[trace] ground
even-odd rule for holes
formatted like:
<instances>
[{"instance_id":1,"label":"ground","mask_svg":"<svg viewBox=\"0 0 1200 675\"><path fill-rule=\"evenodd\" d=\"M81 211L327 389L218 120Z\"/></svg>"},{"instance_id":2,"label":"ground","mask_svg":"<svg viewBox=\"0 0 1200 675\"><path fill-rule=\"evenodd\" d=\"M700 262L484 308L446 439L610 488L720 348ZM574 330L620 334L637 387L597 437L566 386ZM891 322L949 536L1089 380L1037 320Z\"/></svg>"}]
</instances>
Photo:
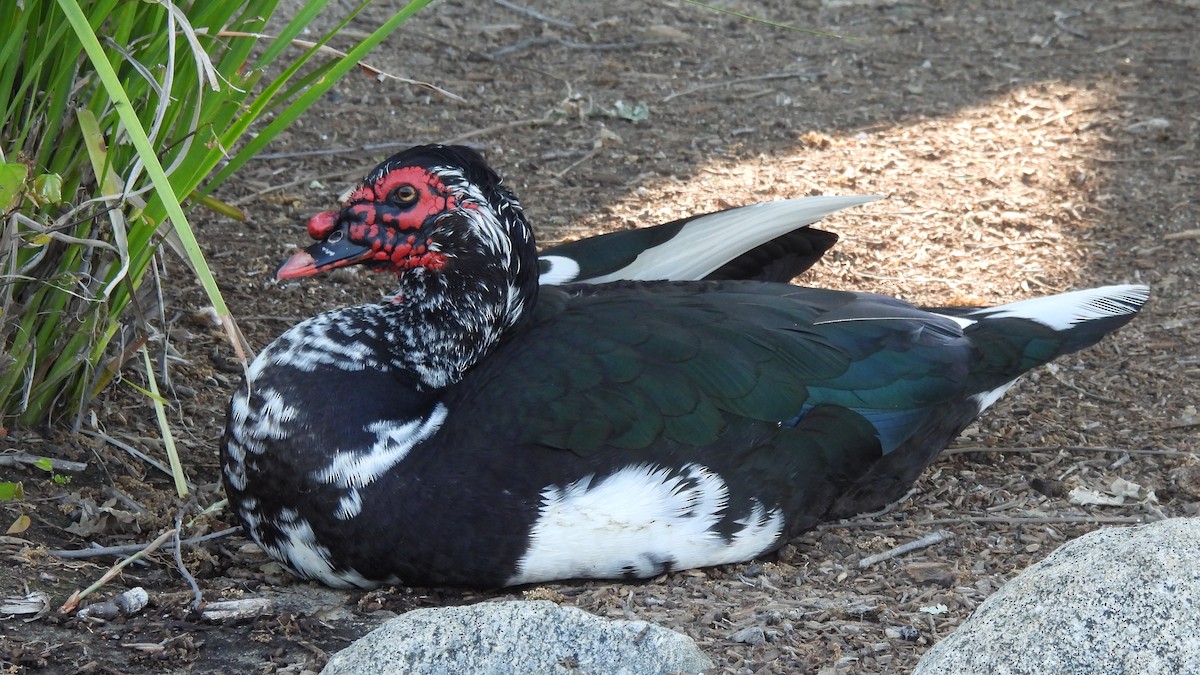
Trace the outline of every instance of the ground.
<instances>
[{"instance_id":1,"label":"ground","mask_svg":"<svg viewBox=\"0 0 1200 675\"><path fill-rule=\"evenodd\" d=\"M169 553L153 552L83 602L143 586L150 606L135 616L97 623L54 612L73 591L95 583L117 558L59 559L48 550L147 544L182 516L183 537L219 532L234 524L227 510L195 515L220 500L217 448L226 402L239 377L232 351L205 319L203 295L176 264L164 287L173 350L171 422L194 489L191 502L177 504L166 475L108 440L119 441L161 462L165 456L146 399L122 384L97 400L80 431L11 429L3 447L89 463L67 483L33 467L3 469L25 483L26 500L0 504L0 527L31 517L29 528L0 539L0 596L45 592L53 609L38 620L0 619L0 667L7 673L292 672L319 670L328 655L392 614L413 608L512 597L550 598L606 617L643 617L694 637L723 673L908 672L927 648L958 626L989 593L1060 544L1093 529L1196 514L1200 492L1196 400L1200 375L1197 201L1200 6L1194 1L1029 3L1023 0L905 3L886 0L718 1L722 8L828 34L799 33L674 0L526 4L543 17L489 2L447 0L425 11L371 55L371 64L392 75L428 82L460 96L465 103L408 83L353 74L219 196L246 211L244 224L197 212L199 235L235 316L254 349L311 313L373 297L387 280L346 272L299 283L276 284L270 272L306 236L303 224L390 152L415 142L462 141L482 149L519 194L544 243L770 199L818 194L875 193L888 198L826 221L843 239L803 284L885 292L927 305L991 303L1105 283L1149 282L1155 296L1138 320L1098 346L1032 374L995 406L889 511L822 526L764 561L672 574L642 583L576 582L485 593L400 587L369 593L325 590L292 580L237 533L185 548L183 562L207 601L265 595L276 605L259 618L210 624L189 611L194 596ZM866 566L863 559L941 530L941 542ZM385 16L376 8L351 26L364 31ZM136 363L125 377L141 383Z\"/></svg>"}]
</instances>

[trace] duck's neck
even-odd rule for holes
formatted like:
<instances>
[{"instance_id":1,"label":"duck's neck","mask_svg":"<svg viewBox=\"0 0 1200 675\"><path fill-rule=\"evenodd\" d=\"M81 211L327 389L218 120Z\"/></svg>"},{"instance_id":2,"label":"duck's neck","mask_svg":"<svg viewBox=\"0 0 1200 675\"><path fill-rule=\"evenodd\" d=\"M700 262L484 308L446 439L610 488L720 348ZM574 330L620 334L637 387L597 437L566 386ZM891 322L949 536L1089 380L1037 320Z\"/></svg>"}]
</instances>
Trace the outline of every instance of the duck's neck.
<instances>
[{"instance_id":1,"label":"duck's neck","mask_svg":"<svg viewBox=\"0 0 1200 675\"><path fill-rule=\"evenodd\" d=\"M536 285L522 289L508 282L502 274L464 278L460 275L447 275L421 270L407 271L394 298L378 303L348 307L320 314L295 326L281 337L262 355L266 360L311 371L319 367L333 367L344 370L385 369L418 382L423 388L436 389L457 383L467 370L492 350L508 330L516 326L532 307L536 294Z\"/></svg>"},{"instance_id":2,"label":"duck's neck","mask_svg":"<svg viewBox=\"0 0 1200 675\"><path fill-rule=\"evenodd\" d=\"M498 274L491 278L476 277L465 279L458 275L404 275L395 299L374 306L378 319L384 327L392 369L413 373L426 387L441 388L458 382L467 370L490 352L506 333L520 322L532 306L537 286L523 291Z\"/></svg>"},{"instance_id":3,"label":"duck's neck","mask_svg":"<svg viewBox=\"0 0 1200 675\"><path fill-rule=\"evenodd\" d=\"M505 335L532 312L538 291L537 245L515 197L496 184L488 196L468 182L455 197L466 205L453 215L439 219L435 238L443 258L438 270L420 267L401 272L395 297L382 303L355 306L329 312L302 322L280 337L262 356L269 362L282 363L308 370L327 365L345 370L383 369L412 378L424 388L437 389L457 383L471 367L488 354Z\"/></svg>"}]
</instances>

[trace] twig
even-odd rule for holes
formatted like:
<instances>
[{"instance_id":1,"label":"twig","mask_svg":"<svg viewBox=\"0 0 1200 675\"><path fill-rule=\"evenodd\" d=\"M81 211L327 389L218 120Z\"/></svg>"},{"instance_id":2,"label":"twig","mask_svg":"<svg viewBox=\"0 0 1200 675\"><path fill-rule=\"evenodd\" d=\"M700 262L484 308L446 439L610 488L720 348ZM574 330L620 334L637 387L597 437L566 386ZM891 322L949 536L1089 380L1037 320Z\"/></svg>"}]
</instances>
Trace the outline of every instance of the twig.
<instances>
[{"instance_id":1,"label":"twig","mask_svg":"<svg viewBox=\"0 0 1200 675\"><path fill-rule=\"evenodd\" d=\"M958 286L970 282L966 280L946 278L903 276L878 275L850 269L850 273L863 278L881 280L904 281L922 283L941 283L953 286Z\"/></svg>"},{"instance_id":2,"label":"twig","mask_svg":"<svg viewBox=\"0 0 1200 675\"><path fill-rule=\"evenodd\" d=\"M256 617L273 610L273 602L268 598L246 598L208 603L201 612L201 617L206 620L214 622L232 622Z\"/></svg>"},{"instance_id":3,"label":"twig","mask_svg":"<svg viewBox=\"0 0 1200 675\"><path fill-rule=\"evenodd\" d=\"M797 77L809 77L821 74L824 71L816 70L804 70L802 71L789 71L737 78L701 85L679 92L671 94L663 98L661 102L666 103L676 98L696 93L710 89L724 87L749 82Z\"/></svg>"},{"instance_id":4,"label":"twig","mask_svg":"<svg viewBox=\"0 0 1200 675\"><path fill-rule=\"evenodd\" d=\"M863 569L869 566L910 552L934 545L953 537L954 533L944 530L939 530L914 541L895 547L882 553L865 557L859 561L858 568Z\"/></svg>"},{"instance_id":5,"label":"twig","mask_svg":"<svg viewBox=\"0 0 1200 675\"><path fill-rule=\"evenodd\" d=\"M916 488L910 488L906 494L877 511L863 514L859 514L864 518L874 518L888 513L895 509L900 504L906 501L913 496L921 491Z\"/></svg>"},{"instance_id":6,"label":"twig","mask_svg":"<svg viewBox=\"0 0 1200 675\"><path fill-rule=\"evenodd\" d=\"M1113 164L1141 163L1146 162L1166 162L1183 161L1189 158L1181 155L1175 156L1133 157L1135 158L1111 158L1086 155L1078 155L1078 159L1083 159L1100 163Z\"/></svg>"},{"instance_id":7,"label":"twig","mask_svg":"<svg viewBox=\"0 0 1200 675\"><path fill-rule=\"evenodd\" d=\"M143 514L147 513L147 509L140 503L135 500L130 496L111 484L108 489L110 495L114 497L129 509L138 514Z\"/></svg>"},{"instance_id":8,"label":"twig","mask_svg":"<svg viewBox=\"0 0 1200 675\"><path fill-rule=\"evenodd\" d=\"M234 200L227 202L232 206L239 206L252 201L266 194L296 186L329 179L349 177L365 173L363 167L353 167L314 176L310 176L267 187Z\"/></svg>"},{"instance_id":9,"label":"twig","mask_svg":"<svg viewBox=\"0 0 1200 675\"><path fill-rule=\"evenodd\" d=\"M540 126L549 124L553 121L547 116L539 118L530 118L498 124L464 133L443 141L448 145L461 145L466 140L491 133L495 131L502 131L525 126Z\"/></svg>"},{"instance_id":10,"label":"twig","mask_svg":"<svg viewBox=\"0 0 1200 675\"><path fill-rule=\"evenodd\" d=\"M56 558L71 559L79 559L113 555L124 555L136 552L144 547L140 544L100 547L84 549L51 550L46 553ZM239 531L240 527L233 527L224 530L179 541L180 545L192 545L227 536ZM169 549L175 547L175 542L167 542L164 546Z\"/></svg>"},{"instance_id":11,"label":"twig","mask_svg":"<svg viewBox=\"0 0 1200 675\"><path fill-rule=\"evenodd\" d=\"M1193 239L1200 239L1200 229L1189 229L1164 235L1160 238L1164 241L1175 241Z\"/></svg>"},{"instance_id":12,"label":"twig","mask_svg":"<svg viewBox=\"0 0 1200 675\"><path fill-rule=\"evenodd\" d=\"M182 547L180 544L180 532L182 528L182 510L178 510L176 516L175 522L174 547L174 559L178 570L183 578L187 581L193 592L194 599L191 608L193 612L198 610L203 602L203 595L193 575L191 575L184 564L182 556Z\"/></svg>"},{"instance_id":13,"label":"twig","mask_svg":"<svg viewBox=\"0 0 1200 675\"><path fill-rule=\"evenodd\" d=\"M555 177L561 179L568 173L584 163L589 161L599 154L601 152L603 145L597 144L594 148L583 156L560 171L555 173Z\"/></svg>"},{"instance_id":14,"label":"twig","mask_svg":"<svg viewBox=\"0 0 1200 675\"><path fill-rule=\"evenodd\" d=\"M539 21L563 28L574 30L577 26L571 22L550 17L535 10L521 6L507 0L493 0L494 3L512 11L529 16Z\"/></svg>"},{"instance_id":15,"label":"twig","mask_svg":"<svg viewBox=\"0 0 1200 675\"><path fill-rule=\"evenodd\" d=\"M96 438L125 451L128 453L152 466L167 475L173 477L171 470L165 465L132 446L102 432L89 430L85 429L81 429L79 433ZM188 488L193 490L197 487L189 481L186 484Z\"/></svg>"},{"instance_id":16,"label":"twig","mask_svg":"<svg viewBox=\"0 0 1200 675\"><path fill-rule=\"evenodd\" d=\"M532 37L508 46L494 50L488 53L489 58L497 59L529 48L550 45L557 45L568 49L596 51L613 51L638 48L644 46L644 43L638 42L608 43L583 43L552 37Z\"/></svg>"},{"instance_id":17,"label":"twig","mask_svg":"<svg viewBox=\"0 0 1200 675\"><path fill-rule=\"evenodd\" d=\"M175 535L176 530L172 529L163 533L151 543L136 553L117 563L111 568L96 582L82 591L75 591L59 609L60 613L68 614L74 611L78 606L79 601L97 590L119 574L122 569L131 563L142 558L158 549L162 544Z\"/></svg>"},{"instance_id":18,"label":"twig","mask_svg":"<svg viewBox=\"0 0 1200 675\"><path fill-rule=\"evenodd\" d=\"M315 181L359 175L366 172L363 167L355 167L315 176L310 176L267 187L263 189L228 202L232 206L240 206L269 193L303 184L307 184ZM461 134L441 142L448 145L461 145L469 139L497 131L501 131L524 126L537 126L552 123L548 117L520 120L494 125ZM383 149L385 145L381 144L379 149Z\"/></svg>"},{"instance_id":19,"label":"twig","mask_svg":"<svg viewBox=\"0 0 1200 675\"><path fill-rule=\"evenodd\" d=\"M1132 449L1095 446L1067 446L1058 445L1054 446L1004 447L966 446L945 449L941 454L946 455L982 452L1017 453L1028 453L1064 450L1070 452L1126 453L1132 455L1181 457L1186 456L1195 456L1195 453L1183 451L1167 450Z\"/></svg>"},{"instance_id":20,"label":"twig","mask_svg":"<svg viewBox=\"0 0 1200 675\"><path fill-rule=\"evenodd\" d=\"M409 79L390 74L363 61L358 61L357 64L360 69L368 73L379 82L388 79L430 90L450 99L462 103L467 103L466 99L440 87L427 82ZM292 39L290 44L307 49L316 48L323 54L345 59L348 55L344 52L325 45L319 45L314 42L298 39ZM219 35L223 37L249 37L257 39L275 40L275 36L265 34L234 31L220 31Z\"/></svg>"},{"instance_id":21,"label":"twig","mask_svg":"<svg viewBox=\"0 0 1200 675\"><path fill-rule=\"evenodd\" d=\"M395 141L391 142L363 144L358 146L354 146L286 152L264 153L253 156L252 160L265 160L288 159L316 156L326 156L342 154L352 154L377 151L408 148L420 144L413 141Z\"/></svg>"},{"instance_id":22,"label":"twig","mask_svg":"<svg viewBox=\"0 0 1200 675\"><path fill-rule=\"evenodd\" d=\"M994 244L979 246L968 246L969 250L976 252L984 251L1013 246L1025 248L1032 245L1058 243L1054 239L1026 239L1022 240L1008 241Z\"/></svg>"},{"instance_id":23,"label":"twig","mask_svg":"<svg viewBox=\"0 0 1200 675\"><path fill-rule=\"evenodd\" d=\"M55 471L80 472L86 470L88 464L84 462L78 462L32 455L24 452L18 452L13 454L0 454L0 466L32 465L41 468L46 468L44 463L49 462L49 469Z\"/></svg>"},{"instance_id":24,"label":"twig","mask_svg":"<svg viewBox=\"0 0 1200 675\"><path fill-rule=\"evenodd\" d=\"M1053 21L1054 25L1060 30L1071 35L1085 40L1090 39L1089 34L1083 30L1074 28L1066 24L1066 20L1079 16L1081 12L1075 11L1071 12L1055 11Z\"/></svg>"},{"instance_id":25,"label":"twig","mask_svg":"<svg viewBox=\"0 0 1200 675\"><path fill-rule=\"evenodd\" d=\"M1080 515L1076 516L1013 516L1009 517L993 516L967 516L956 518L933 519L914 522L915 525L929 526L934 525L974 523L981 524L1011 524L1015 525L1028 524L1034 525L1041 524L1140 524L1146 521L1140 516L1101 516Z\"/></svg>"},{"instance_id":26,"label":"twig","mask_svg":"<svg viewBox=\"0 0 1200 675\"><path fill-rule=\"evenodd\" d=\"M912 526L958 525L970 523L983 524L1037 525L1042 524L1140 524L1145 522L1145 518L1138 516L1100 516L1081 515L1075 516L1002 517L998 516L966 516L955 518L930 519L921 521L846 521L827 524L832 528L881 528L899 525Z\"/></svg>"}]
</instances>

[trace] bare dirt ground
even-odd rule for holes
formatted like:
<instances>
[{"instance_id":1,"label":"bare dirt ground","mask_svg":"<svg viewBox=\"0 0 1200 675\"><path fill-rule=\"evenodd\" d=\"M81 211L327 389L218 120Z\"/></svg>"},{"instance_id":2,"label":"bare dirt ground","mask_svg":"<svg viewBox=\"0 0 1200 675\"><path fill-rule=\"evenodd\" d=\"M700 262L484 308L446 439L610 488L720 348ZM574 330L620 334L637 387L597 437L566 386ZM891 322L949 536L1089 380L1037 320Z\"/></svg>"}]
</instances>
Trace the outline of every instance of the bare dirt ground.
<instances>
[{"instance_id":1,"label":"bare dirt ground","mask_svg":"<svg viewBox=\"0 0 1200 675\"><path fill-rule=\"evenodd\" d=\"M519 193L544 242L764 200L818 194L877 193L889 198L824 223L843 239L804 284L879 291L928 305L992 303L1098 284L1138 281L1153 284L1154 300L1137 321L1097 347L1031 375L988 413L890 511L821 527L765 561L674 574L643 583L583 582L483 593L410 587L352 594L296 583L237 534L186 547L182 560L207 601L262 595L274 599L274 609L257 618L219 625L198 619L189 608L194 595L167 552L130 566L85 603L139 585L150 591L150 606L139 615L98 623L51 611L37 620L0 619L0 665L5 673L296 672L319 670L328 655L392 614L413 608L512 597L550 598L607 617L639 617L673 627L695 638L723 673L903 673L1005 581L1064 541L1096 528L1196 515L1200 489L1197 404L1200 328L1197 136L1200 128L1200 8L1195 1L911 2L864 0L718 2L730 10L845 36L839 39L789 31L669 0L557 3L529 0L542 18L489 2L445 1L424 12L371 56L372 64L391 74L434 83L467 99L465 104L395 80L348 79L221 196L247 211L246 224L198 213L199 231L234 313L256 348L304 316L371 297L387 281L350 273L281 286L270 272L305 236L303 223L391 151L415 142L464 141L483 149ZM172 421L195 491L192 503L178 505L164 473L93 433L98 431L162 462L164 455L145 397L122 385L98 400L83 433L11 429L3 447L89 463L65 485L36 468L0 468L25 484L26 500L0 504L0 527L30 515L31 527L0 540L0 596L44 592L53 608L100 577L117 558L59 559L47 550L147 544L181 515L185 538L232 527L231 514L195 515L219 499L217 446L226 402L238 379L230 348L197 314L206 304L193 282L176 268L166 289L174 351ZM864 567L863 559L943 529L951 535L937 544ZM1088 494L1112 497L1113 505L1077 504ZM365 30L385 15L381 8L353 26Z\"/></svg>"}]
</instances>

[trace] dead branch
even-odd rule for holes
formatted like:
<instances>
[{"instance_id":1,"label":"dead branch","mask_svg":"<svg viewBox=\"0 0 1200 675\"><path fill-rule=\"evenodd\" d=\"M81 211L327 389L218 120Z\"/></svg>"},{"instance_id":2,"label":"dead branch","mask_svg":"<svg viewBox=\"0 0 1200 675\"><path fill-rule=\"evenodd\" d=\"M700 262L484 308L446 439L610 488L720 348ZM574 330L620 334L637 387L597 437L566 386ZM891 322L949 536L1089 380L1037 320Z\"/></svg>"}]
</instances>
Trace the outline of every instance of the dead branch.
<instances>
[{"instance_id":1,"label":"dead branch","mask_svg":"<svg viewBox=\"0 0 1200 675\"><path fill-rule=\"evenodd\" d=\"M126 555L143 549L145 545L139 544L91 548L83 549L49 550L47 554L54 557L66 559L80 559L112 555ZM238 526L216 532L183 540L177 543L181 545L192 545L227 536L241 530ZM169 549L176 547L176 542L166 542L163 547Z\"/></svg>"},{"instance_id":2,"label":"dead branch","mask_svg":"<svg viewBox=\"0 0 1200 675\"><path fill-rule=\"evenodd\" d=\"M939 530L914 541L895 547L885 552L865 557L859 561L858 568L863 569L876 563L888 560L907 553L934 545L953 537L954 533L944 530Z\"/></svg>"}]
</instances>

